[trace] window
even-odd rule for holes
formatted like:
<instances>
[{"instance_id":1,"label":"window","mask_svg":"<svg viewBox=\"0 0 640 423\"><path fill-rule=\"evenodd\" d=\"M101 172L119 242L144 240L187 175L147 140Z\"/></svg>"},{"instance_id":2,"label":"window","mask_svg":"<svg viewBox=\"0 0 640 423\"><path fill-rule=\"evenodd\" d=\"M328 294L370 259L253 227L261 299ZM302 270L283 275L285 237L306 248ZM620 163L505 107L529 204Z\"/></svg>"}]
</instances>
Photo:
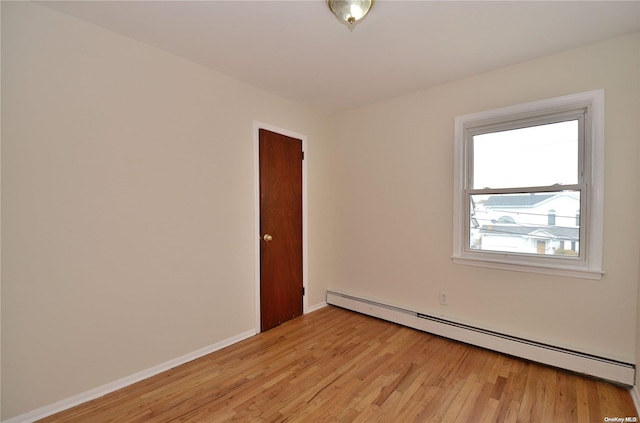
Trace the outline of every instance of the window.
<instances>
[{"instance_id":1,"label":"window","mask_svg":"<svg viewBox=\"0 0 640 423\"><path fill-rule=\"evenodd\" d=\"M599 90L529 103L455 118L454 151L454 262L469 265L597 279L602 275L603 162L604 140L604 92Z\"/></svg>"},{"instance_id":2,"label":"window","mask_svg":"<svg viewBox=\"0 0 640 423\"><path fill-rule=\"evenodd\" d=\"M548 213L548 221L547 225L550 226L555 226L556 224L556 212L554 209L550 209Z\"/></svg>"}]
</instances>

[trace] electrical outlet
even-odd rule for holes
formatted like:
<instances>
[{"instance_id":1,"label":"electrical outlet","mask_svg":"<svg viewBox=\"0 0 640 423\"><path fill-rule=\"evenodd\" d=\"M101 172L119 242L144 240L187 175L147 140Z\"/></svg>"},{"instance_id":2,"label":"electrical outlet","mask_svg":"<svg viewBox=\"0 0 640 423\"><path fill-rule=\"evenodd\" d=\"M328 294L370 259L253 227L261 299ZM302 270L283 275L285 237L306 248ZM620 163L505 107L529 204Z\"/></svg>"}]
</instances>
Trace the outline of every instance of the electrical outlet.
<instances>
[{"instance_id":1,"label":"electrical outlet","mask_svg":"<svg viewBox=\"0 0 640 423\"><path fill-rule=\"evenodd\" d=\"M439 296L439 301L441 305L448 305L448 293L445 291L440 291Z\"/></svg>"}]
</instances>

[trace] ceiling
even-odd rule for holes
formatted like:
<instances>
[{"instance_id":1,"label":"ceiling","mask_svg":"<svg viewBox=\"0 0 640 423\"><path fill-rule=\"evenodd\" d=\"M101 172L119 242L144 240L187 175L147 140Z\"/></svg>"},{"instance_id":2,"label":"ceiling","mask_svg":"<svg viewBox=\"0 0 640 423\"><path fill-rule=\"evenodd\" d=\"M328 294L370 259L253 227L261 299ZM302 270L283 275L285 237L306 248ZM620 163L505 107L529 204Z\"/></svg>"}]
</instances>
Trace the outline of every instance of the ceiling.
<instances>
[{"instance_id":1,"label":"ceiling","mask_svg":"<svg viewBox=\"0 0 640 423\"><path fill-rule=\"evenodd\" d=\"M504 2L482 1L423 1L377 0L369 15L351 31L331 14L324 0L274 1L46 1L41 4L167 51L288 99L306 104L324 113L331 114L427 88L453 80L629 33L640 32L640 1L615 2L611 1L518 1Z\"/></svg>"}]
</instances>

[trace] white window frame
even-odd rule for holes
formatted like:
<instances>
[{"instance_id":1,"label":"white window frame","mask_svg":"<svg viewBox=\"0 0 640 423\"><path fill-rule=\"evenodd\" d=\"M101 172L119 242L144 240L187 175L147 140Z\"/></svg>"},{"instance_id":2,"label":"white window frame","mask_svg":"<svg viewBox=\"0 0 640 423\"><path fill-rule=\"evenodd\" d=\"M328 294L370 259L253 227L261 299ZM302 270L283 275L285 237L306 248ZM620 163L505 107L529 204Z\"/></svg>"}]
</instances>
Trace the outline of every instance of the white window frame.
<instances>
[{"instance_id":1,"label":"white window frame","mask_svg":"<svg viewBox=\"0 0 640 423\"><path fill-rule=\"evenodd\" d=\"M543 100L455 117L454 125L454 162L453 263L492 268L599 280L604 273L602 266L604 180L604 90L591 91ZM530 121L532 127L536 119L573 112L583 108L585 112L584 141L579 153L581 157L579 167L582 173L579 184L581 193L580 258L568 257L551 257L481 250L474 250L469 247L470 226L469 221L469 163L471 152L467 141L472 133L477 132L478 128L496 125L503 127L518 121Z\"/></svg>"}]
</instances>

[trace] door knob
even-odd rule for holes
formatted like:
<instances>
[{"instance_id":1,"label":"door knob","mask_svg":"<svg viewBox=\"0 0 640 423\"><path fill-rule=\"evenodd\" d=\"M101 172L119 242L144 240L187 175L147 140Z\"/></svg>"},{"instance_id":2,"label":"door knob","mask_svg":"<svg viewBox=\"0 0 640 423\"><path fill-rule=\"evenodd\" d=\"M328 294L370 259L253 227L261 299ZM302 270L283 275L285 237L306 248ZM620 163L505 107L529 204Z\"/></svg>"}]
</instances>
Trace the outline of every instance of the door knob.
<instances>
[{"instance_id":1,"label":"door knob","mask_svg":"<svg viewBox=\"0 0 640 423\"><path fill-rule=\"evenodd\" d=\"M273 237L269 234L265 234L262 239L266 242L268 242L272 241Z\"/></svg>"}]
</instances>

